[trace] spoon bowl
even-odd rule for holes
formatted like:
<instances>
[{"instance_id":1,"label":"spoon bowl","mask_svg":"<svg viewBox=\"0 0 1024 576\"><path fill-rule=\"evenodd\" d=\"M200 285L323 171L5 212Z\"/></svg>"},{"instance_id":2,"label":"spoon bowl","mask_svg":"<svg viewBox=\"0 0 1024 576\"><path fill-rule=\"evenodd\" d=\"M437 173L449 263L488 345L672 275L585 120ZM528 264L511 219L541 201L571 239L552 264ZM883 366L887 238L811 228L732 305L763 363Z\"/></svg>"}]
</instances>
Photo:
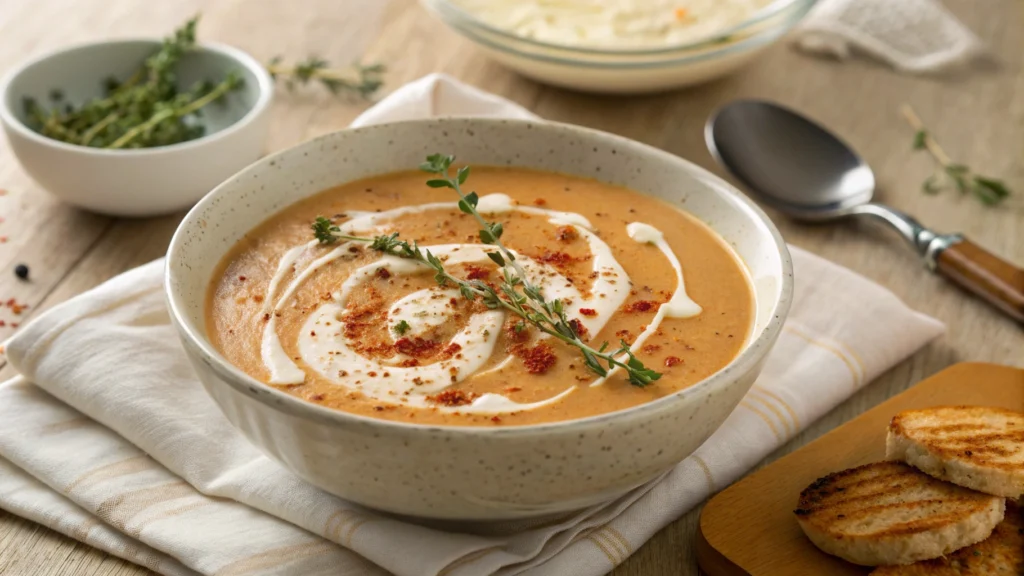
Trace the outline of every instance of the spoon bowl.
<instances>
[{"instance_id":1,"label":"spoon bowl","mask_svg":"<svg viewBox=\"0 0 1024 576\"><path fill-rule=\"evenodd\" d=\"M749 100L734 103L719 110L706 125L706 137L709 148L716 160L747 185L760 200L795 218L814 221L831 219L849 214L849 208L870 202L875 188L875 178L869 166L845 143L816 123L787 108L766 102Z\"/></svg>"},{"instance_id":2,"label":"spoon bowl","mask_svg":"<svg viewBox=\"0 0 1024 576\"><path fill-rule=\"evenodd\" d=\"M747 187L759 200L793 218L808 221L827 221L847 216L862 215L884 223L899 233L917 252L930 270L937 271L965 289L982 297L1016 320L1024 323L1024 270L996 256L958 234L938 234L925 227L912 217L890 207L872 201L875 185L874 173L851 147L822 126L792 110L767 101L741 100L726 105L710 116L705 129L706 143L714 158Z\"/></svg>"}]
</instances>

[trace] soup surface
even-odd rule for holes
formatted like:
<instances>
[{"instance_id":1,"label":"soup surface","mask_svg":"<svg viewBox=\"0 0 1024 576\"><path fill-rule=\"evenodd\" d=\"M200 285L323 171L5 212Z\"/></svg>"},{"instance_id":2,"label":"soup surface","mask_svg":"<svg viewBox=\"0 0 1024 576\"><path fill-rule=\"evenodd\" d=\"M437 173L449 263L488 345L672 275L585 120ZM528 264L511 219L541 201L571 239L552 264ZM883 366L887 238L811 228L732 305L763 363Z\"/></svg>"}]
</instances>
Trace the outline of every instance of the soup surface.
<instances>
[{"instance_id":1,"label":"soup surface","mask_svg":"<svg viewBox=\"0 0 1024 576\"><path fill-rule=\"evenodd\" d=\"M487 255L496 249L480 242L478 222L458 209L453 189L426 187L427 174L411 170L349 183L297 203L255 228L225 256L209 288L206 326L212 341L228 360L252 376L307 401L356 414L413 423L500 426L568 420L624 409L668 395L699 381L727 365L742 348L752 325L753 297L744 269L721 239L701 222L658 199L590 179L517 168L475 167L464 189L477 191L482 216L503 226L501 239L548 302L558 298L580 338L596 349L605 341L613 351L624 341L643 364L662 376L644 387L632 385L621 368L602 378L585 365L579 348L544 334L512 312L486 307L479 297L470 302L451 282L439 286L432 269L412 260L383 254L366 243L342 240L320 245L310 227L318 216L330 217L344 234L367 238L396 232L434 254L454 278L481 281L499 290L504 271Z\"/></svg>"}]
</instances>

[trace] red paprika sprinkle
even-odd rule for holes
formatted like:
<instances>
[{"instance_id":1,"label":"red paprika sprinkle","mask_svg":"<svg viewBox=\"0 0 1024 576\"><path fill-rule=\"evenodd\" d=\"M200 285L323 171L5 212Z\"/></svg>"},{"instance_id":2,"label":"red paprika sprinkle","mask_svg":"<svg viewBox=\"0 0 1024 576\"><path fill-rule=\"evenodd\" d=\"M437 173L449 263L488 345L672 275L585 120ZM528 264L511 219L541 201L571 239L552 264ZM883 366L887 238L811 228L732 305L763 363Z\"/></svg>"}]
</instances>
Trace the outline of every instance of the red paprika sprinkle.
<instances>
[{"instance_id":1,"label":"red paprika sprinkle","mask_svg":"<svg viewBox=\"0 0 1024 576\"><path fill-rule=\"evenodd\" d=\"M629 313L643 312L647 312L658 307L659 303L654 301L646 300L640 300L630 304L625 307L625 311Z\"/></svg>"},{"instance_id":2,"label":"red paprika sprinkle","mask_svg":"<svg viewBox=\"0 0 1024 576\"><path fill-rule=\"evenodd\" d=\"M585 325L576 318L569 319L569 324L575 332L580 339L585 340L589 338L589 332Z\"/></svg>"},{"instance_id":3,"label":"red paprika sprinkle","mask_svg":"<svg viewBox=\"0 0 1024 576\"><path fill-rule=\"evenodd\" d=\"M468 404L473 400L474 394L461 390L453 390L449 389L441 392L435 395L428 396L426 400L449 407Z\"/></svg>"},{"instance_id":4,"label":"red paprika sprinkle","mask_svg":"<svg viewBox=\"0 0 1024 576\"><path fill-rule=\"evenodd\" d=\"M579 234L576 228L572 226L561 226L556 229L556 235L559 240L563 242L571 242L579 238Z\"/></svg>"},{"instance_id":5,"label":"red paprika sprinkle","mask_svg":"<svg viewBox=\"0 0 1024 576\"><path fill-rule=\"evenodd\" d=\"M540 343L530 349L523 346L516 346L512 353L521 358L528 372L532 374L541 374L545 372L555 364L557 358L551 346L545 343Z\"/></svg>"},{"instance_id":6,"label":"red paprika sprinkle","mask_svg":"<svg viewBox=\"0 0 1024 576\"><path fill-rule=\"evenodd\" d=\"M469 280L474 280L487 278L490 274L490 271L484 268L478 266L472 265L466 265L467 274L466 278Z\"/></svg>"}]
</instances>

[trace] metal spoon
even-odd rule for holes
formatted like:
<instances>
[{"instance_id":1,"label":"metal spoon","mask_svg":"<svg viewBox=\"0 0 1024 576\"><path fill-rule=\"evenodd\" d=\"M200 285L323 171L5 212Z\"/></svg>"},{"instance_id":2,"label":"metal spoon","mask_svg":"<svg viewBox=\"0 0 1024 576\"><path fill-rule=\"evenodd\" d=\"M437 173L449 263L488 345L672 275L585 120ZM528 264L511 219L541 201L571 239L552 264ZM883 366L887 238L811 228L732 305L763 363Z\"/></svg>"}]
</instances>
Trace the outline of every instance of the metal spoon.
<instances>
[{"instance_id":1,"label":"metal spoon","mask_svg":"<svg viewBox=\"0 0 1024 576\"><path fill-rule=\"evenodd\" d=\"M936 271L968 290L984 298L1017 321L1024 322L1024 270L998 257L958 234L939 234L925 227L912 217L890 207L871 201L875 186L873 171L850 147L824 128L794 111L768 102L743 100L726 105L711 116L706 125L705 138L712 155L763 202L796 219L811 221L825 221L848 216L863 215L884 222L896 230L919 254L930 271Z\"/></svg>"}]
</instances>

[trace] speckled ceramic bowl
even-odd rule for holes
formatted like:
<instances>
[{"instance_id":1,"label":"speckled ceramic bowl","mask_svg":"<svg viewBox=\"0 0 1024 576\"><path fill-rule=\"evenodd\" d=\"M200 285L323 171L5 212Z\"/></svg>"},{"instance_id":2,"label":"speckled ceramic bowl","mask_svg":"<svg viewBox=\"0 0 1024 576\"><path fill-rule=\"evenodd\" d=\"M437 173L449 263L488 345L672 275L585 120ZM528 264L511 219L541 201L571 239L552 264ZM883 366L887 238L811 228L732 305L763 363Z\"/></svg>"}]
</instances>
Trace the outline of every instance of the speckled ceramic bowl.
<instances>
[{"instance_id":1,"label":"speckled ceramic bowl","mask_svg":"<svg viewBox=\"0 0 1024 576\"><path fill-rule=\"evenodd\" d=\"M322 489L366 506L410 516L459 520L496 520L548 515L607 501L661 474L693 452L725 419L753 383L789 309L792 287L791 258L778 232L761 210L721 179L678 157L621 137L569 125L493 119L430 119L346 130L323 136L255 163L215 189L186 216L175 235L168 251L166 287L171 316L198 376L229 420L271 457ZM621 184L682 206L717 231L734 249L750 272L756 295L756 324L743 352L726 367L698 384L648 404L595 417L533 426L481 428L405 424L353 415L309 403L254 380L223 358L207 339L204 317L204 296L218 260L257 224L298 200L347 181L417 166L428 153L448 150L470 164L513 165L573 174Z\"/></svg>"}]
</instances>

